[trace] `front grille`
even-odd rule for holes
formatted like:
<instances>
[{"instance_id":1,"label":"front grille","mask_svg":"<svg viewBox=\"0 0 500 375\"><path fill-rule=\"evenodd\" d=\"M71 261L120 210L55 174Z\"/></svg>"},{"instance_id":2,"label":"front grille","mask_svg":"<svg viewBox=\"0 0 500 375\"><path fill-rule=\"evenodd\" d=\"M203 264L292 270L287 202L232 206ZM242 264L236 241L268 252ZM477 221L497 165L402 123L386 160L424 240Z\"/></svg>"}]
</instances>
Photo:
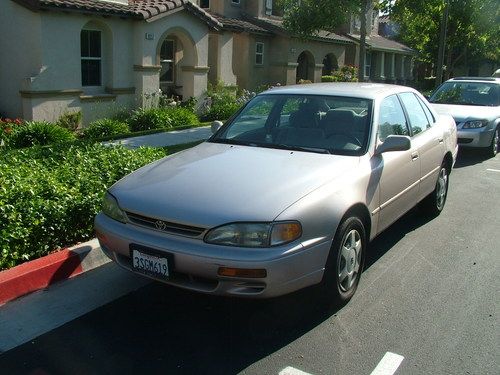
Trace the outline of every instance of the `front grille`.
<instances>
[{"instance_id":1,"label":"front grille","mask_svg":"<svg viewBox=\"0 0 500 375\"><path fill-rule=\"evenodd\" d=\"M197 237L201 235L206 229L192 226L169 222L153 218L151 218L128 212L127 211L127 216L130 221L134 224L144 227L162 232L176 234L193 237Z\"/></svg>"}]
</instances>

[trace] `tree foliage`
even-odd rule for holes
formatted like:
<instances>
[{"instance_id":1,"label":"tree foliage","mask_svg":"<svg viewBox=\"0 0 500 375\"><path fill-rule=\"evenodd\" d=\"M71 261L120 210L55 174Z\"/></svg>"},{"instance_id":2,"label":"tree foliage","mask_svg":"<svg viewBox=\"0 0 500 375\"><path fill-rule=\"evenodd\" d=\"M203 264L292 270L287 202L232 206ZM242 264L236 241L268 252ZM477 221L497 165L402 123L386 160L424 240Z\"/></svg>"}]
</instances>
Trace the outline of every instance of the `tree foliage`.
<instances>
[{"instance_id":1,"label":"tree foliage","mask_svg":"<svg viewBox=\"0 0 500 375\"><path fill-rule=\"evenodd\" d=\"M284 11L283 23L285 28L293 35L304 38L314 36L318 31L322 30L333 31L343 24L349 21L351 14L360 14L361 24L360 53L360 66L364 65L366 29L366 16L367 12L374 4L374 0L280 0L279 3ZM365 69L359 69L359 80L362 81L364 77L363 73Z\"/></svg>"},{"instance_id":2,"label":"tree foliage","mask_svg":"<svg viewBox=\"0 0 500 375\"><path fill-rule=\"evenodd\" d=\"M446 61L448 76L455 67L462 64L468 65L485 59L496 62L500 62L500 3L496 0L448 0L449 8L449 15L447 25L446 52ZM384 7L390 14L391 21L399 25L400 31L398 39L420 52L420 60L429 63L435 63L439 42L439 31L443 13L446 5L446 0L399 0L385 2Z\"/></svg>"}]
</instances>

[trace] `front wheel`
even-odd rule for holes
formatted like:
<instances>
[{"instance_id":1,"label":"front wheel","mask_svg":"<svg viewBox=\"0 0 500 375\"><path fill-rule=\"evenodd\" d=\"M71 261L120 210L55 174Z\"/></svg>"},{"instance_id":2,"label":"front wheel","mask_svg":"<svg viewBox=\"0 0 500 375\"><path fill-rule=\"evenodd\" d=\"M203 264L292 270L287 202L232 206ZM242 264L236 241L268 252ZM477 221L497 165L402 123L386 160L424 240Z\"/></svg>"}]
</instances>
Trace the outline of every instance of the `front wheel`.
<instances>
[{"instance_id":1,"label":"front wheel","mask_svg":"<svg viewBox=\"0 0 500 375\"><path fill-rule=\"evenodd\" d=\"M366 235L364 226L361 220L356 217L350 217L342 222L339 227L336 234L326 263L325 272L322 283L323 295L329 302L336 306L343 305L351 299L355 292L359 283L363 267L365 248L366 250Z\"/></svg>"},{"instance_id":2,"label":"front wheel","mask_svg":"<svg viewBox=\"0 0 500 375\"><path fill-rule=\"evenodd\" d=\"M498 152L499 142L499 128L497 128L494 133L490 146L487 149L487 153L489 157L494 157L496 156Z\"/></svg>"},{"instance_id":3,"label":"front wheel","mask_svg":"<svg viewBox=\"0 0 500 375\"><path fill-rule=\"evenodd\" d=\"M448 191L449 179L449 173L445 165L443 164L440 169L438 177L434 191L422 201L421 208L426 215L433 216L438 216L442 211L445 205L446 200Z\"/></svg>"}]
</instances>

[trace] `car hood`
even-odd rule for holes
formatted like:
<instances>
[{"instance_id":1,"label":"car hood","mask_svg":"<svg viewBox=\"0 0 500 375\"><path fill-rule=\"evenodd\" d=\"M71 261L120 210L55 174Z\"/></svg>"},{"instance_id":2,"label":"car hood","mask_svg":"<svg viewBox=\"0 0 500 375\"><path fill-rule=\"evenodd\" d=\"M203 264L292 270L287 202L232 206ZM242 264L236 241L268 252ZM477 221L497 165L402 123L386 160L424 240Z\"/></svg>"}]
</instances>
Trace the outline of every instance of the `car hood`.
<instances>
[{"instance_id":1,"label":"car hood","mask_svg":"<svg viewBox=\"0 0 500 375\"><path fill-rule=\"evenodd\" d=\"M457 124L464 122L468 120L476 120L483 119L492 120L500 116L500 107L482 106L455 105L445 104L432 104L433 108L440 114L447 114L452 116Z\"/></svg>"},{"instance_id":2,"label":"car hood","mask_svg":"<svg viewBox=\"0 0 500 375\"><path fill-rule=\"evenodd\" d=\"M236 221L272 221L285 209L309 193L342 174L359 165L359 157L322 154L245 146L210 143L206 142L191 149L160 160L142 168L120 180L110 190L123 210L145 216L179 223L207 228Z\"/></svg>"}]
</instances>

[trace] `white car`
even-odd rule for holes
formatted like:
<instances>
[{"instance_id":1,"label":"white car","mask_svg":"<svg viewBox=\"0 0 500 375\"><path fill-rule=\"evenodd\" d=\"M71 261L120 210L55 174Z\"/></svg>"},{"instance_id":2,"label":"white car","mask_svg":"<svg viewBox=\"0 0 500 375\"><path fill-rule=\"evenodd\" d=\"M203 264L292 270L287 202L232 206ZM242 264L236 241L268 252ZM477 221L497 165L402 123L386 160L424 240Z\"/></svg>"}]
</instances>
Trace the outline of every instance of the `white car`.
<instances>
[{"instance_id":1,"label":"white car","mask_svg":"<svg viewBox=\"0 0 500 375\"><path fill-rule=\"evenodd\" d=\"M500 121L500 78L462 77L451 79L443 83L430 97L429 101L438 113L451 115L455 120L458 132L458 144L463 147L483 148L491 158L497 154L499 145Z\"/></svg>"},{"instance_id":2,"label":"white car","mask_svg":"<svg viewBox=\"0 0 500 375\"><path fill-rule=\"evenodd\" d=\"M110 188L104 199L103 210L95 219L95 229L103 251L113 260L126 269L175 286L211 294L259 298L278 296L320 283L325 289L323 295L336 302L345 303L352 297L360 280L368 242L420 202L433 215L439 214L445 205L450 174L457 152L455 124L451 116L438 116L419 93L409 87L375 84L330 83L283 87L261 93L250 101L207 141L195 147L150 164L129 175Z\"/></svg>"}]
</instances>

